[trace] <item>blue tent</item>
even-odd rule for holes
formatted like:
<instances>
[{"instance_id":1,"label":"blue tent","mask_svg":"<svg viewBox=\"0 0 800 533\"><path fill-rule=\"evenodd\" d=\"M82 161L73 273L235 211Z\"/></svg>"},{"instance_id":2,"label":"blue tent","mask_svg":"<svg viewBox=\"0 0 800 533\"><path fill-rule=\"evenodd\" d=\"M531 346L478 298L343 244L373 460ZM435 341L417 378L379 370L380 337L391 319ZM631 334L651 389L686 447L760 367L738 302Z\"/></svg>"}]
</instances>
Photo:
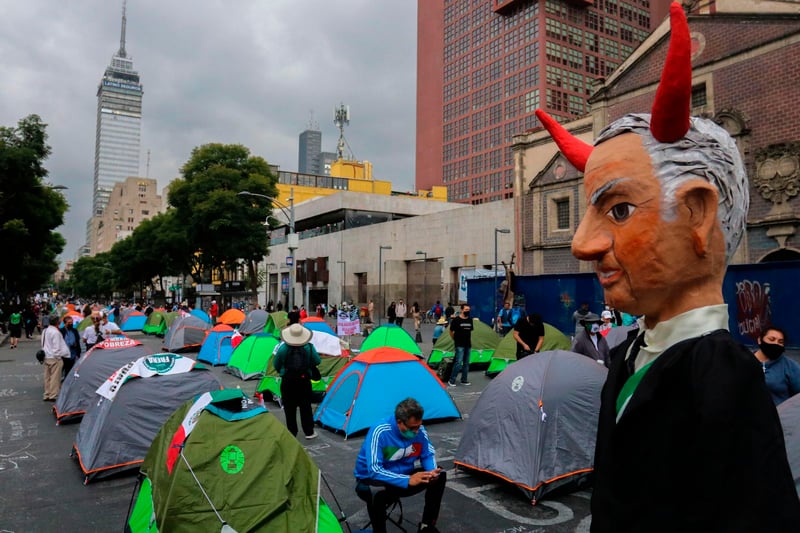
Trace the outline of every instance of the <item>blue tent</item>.
<instances>
[{"instance_id":1,"label":"blue tent","mask_svg":"<svg viewBox=\"0 0 800 533\"><path fill-rule=\"evenodd\" d=\"M394 412L396 405L405 398L413 397L423 406L425 423L435 420L461 418L461 414L444 385L430 368L417 357L397 348L379 347L361 353L342 369L328 388L324 400L317 408L314 419L325 427L342 432L347 436L367 429L375 423Z\"/></svg>"},{"instance_id":2,"label":"blue tent","mask_svg":"<svg viewBox=\"0 0 800 533\"><path fill-rule=\"evenodd\" d=\"M190 314L199 318L207 323L211 324L211 319L207 313L200 309L192 309L191 313Z\"/></svg>"},{"instance_id":3,"label":"blue tent","mask_svg":"<svg viewBox=\"0 0 800 533\"><path fill-rule=\"evenodd\" d=\"M197 360L206 362L215 366L220 365L227 365L233 351L231 340L234 331L232 327L224 324L220 324L211 329L207 334L198 354Z\"/></svg>"},{"instance_id":4,"label":"blue tent","mask_svg":"<svg viewBox=\"0 0 800 533\"><path fill-rule=\"evenodd\" d=\"M308 329L312 331L317 331L325 333L335 336L337 335L334 331L327 323L324 319L316 317L308 317L308 318L301 320L301 324Z\"/></svg>"},{"instance_id":5,"label":"blue tent","mask_svg":"<svg viewBox=\"0 0 800 533\"><path fill-rule=\"evenodd\" d=\"M136 331L141 331L145 324L147 317L144 313L137 311L133 311L127 314L121 324L118 324L122 332Z\"/></svg>"}]
</instances>

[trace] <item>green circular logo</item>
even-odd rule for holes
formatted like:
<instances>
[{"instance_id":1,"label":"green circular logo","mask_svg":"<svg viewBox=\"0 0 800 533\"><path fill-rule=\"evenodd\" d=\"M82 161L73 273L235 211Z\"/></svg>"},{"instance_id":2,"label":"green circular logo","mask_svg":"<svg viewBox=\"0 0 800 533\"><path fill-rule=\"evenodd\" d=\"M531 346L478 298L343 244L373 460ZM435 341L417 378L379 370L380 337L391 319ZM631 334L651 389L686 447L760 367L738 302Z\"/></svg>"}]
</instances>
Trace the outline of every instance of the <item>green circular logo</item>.
<instances>
[{"instance_id":1,"label":"green circular logo","mask_svg":"<svg viewBox=\"0 0 800 533\"><path fill-rule=\"evenodd\" d=\"M240 472L243 468L245 462L245 458L244 454L240 448L234 445L228 445L222 452L220 456L220 463L223 470L229 474L235 474Z\"/></svg>"}]
</instances>

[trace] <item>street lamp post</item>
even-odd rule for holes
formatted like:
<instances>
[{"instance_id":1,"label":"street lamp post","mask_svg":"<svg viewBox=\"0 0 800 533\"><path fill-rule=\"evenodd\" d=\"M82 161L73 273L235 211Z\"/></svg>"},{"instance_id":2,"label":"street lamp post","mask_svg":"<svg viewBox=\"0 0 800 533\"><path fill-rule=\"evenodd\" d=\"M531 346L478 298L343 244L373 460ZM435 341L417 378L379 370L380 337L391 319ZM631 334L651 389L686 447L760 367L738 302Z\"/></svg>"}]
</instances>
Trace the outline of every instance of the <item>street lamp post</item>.
<instances>
[{"instance_id":1,"label":"street lamp post","mask_svg":"<svg viewBox=\"0 0 800 533\"><path fill-rule=\"evenodd\" d=\"M345 294L346 272L346 260L339 260L336 262L342 265L342 269L341 292L341 296L340 305L345 302Z\"/></svg>"},{"instance_id":2,"label":"street lamp post","mask_svg":"<svg viewBox=\"0 0 800 533\"><path fill-rule=\"evenodd\" d=\"M422 291L423 309L424 309L426 305L425 300L426 302L427 280L427 253L423 251L416 251L416 255L424 255L423 262L423 287Z\"/></svg>"},{"instance_id":3,"label":"street lamp post","mask_svg":"<svg viewBox=\"0 0 800 533\"><path fill-rule=\"evenodd\" d=\"M497 297L498 293L497 275L498 259L498 233L507 234L511 233L509 228L494 228L494 301L493 316L492 318L494 322L495 331L499 330L496 318L498 311ZM510 280L506 280L507 284Z\"/></svg>"},{"instance_id":4,"label":"street lamp post","mask_svg":"<svg viewBox=\"0 0 800 533\"><path fill-rule=\"evenodd\" d=\"M379 291L381 295L381 302L382 308L379 312L379 327L382 322L382 314L385 313L385 294L383 290L382 275L383 265L382 258L382 254L383 250L391 250L393 246L389 246L379 245Z\"/></svg>"},{"instance_id":5,"label":"street lamp post","mask_svg":"<svg viewBox=\"0 0 800 533\"><path fill-rule=\"evenodd\" d=\"M267 199L287 217L289 224L289 233L287 236L287 246L289 250L289 282L288 309L290 312L294 305L295 265L295 252L299 245L299 237L295 232L295 218L293 188L291 188L288 200L288 207L276 199L266 195L245 191L241 191L237 194L243 196L252 196Z\"/></svg>"}]
</instances>

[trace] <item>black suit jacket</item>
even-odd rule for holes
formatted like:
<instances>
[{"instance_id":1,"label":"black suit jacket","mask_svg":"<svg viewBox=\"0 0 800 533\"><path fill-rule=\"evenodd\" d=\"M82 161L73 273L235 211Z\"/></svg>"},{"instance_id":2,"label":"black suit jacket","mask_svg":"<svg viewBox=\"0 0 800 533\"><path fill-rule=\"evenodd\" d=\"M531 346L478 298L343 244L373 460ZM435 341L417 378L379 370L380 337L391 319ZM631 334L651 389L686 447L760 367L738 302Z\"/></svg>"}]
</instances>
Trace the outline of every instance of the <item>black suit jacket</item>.
<instances>
[{"instance_id":1,"label":"black suit jacket","mask_svg":"<svg viewBox=\"0 0 800 533\"><path fill-rule=\"evenodd\" d=\"M627 378L624 356L636 333L632 332L627 341L612 351L612 361L607 381L603 389L595 458L595 485L591 503L593 532L656 532L715 531L800 532L800 504L788 464L780 421L764 382L763 373L752 354L734 340L727 331L719 330L703 336L686 340L674 345L657 358L643 378L621 418L616 423L616 398Z\"/></svg>"}]
</instances>

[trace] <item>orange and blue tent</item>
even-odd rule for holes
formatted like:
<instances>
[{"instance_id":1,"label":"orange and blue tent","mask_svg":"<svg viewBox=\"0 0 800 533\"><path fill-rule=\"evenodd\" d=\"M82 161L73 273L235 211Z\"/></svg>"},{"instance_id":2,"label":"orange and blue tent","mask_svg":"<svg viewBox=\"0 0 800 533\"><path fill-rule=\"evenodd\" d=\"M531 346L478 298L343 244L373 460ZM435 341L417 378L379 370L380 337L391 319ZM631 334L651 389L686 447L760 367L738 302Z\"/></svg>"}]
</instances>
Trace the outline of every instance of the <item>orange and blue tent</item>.
<instances>
[{"instance_id":1,"label":"orange and blue tent","mask_svg":"<svg viewBox=\"0 0 800 533\"><path fill-rule=\"evenodd\" d=\"M396 405L405 398L413 397L423 406L426 424L433 421L461 418L461 414L442 381L421 359L405 351L390 347L379 347L362 352L343 368L328 387L325 397L316 410L314 420L324 427L337 431L341 431L347 436L367 429L378 421L394 412Z\"/></svg>"},{"instance_id":2,"label":"orange and blue tent","mask_svg":"<svg viewBox=\"0 0 800 533\"><path fill-rule=\"evenodd\" d=\"M227 365L233 351L233 347L231 343L231 339L234 333L234 329L227 325L221 323L209 330L202 344L196 360L206 362L215 366L220 365Z\"/></svg>"}]
</instances>

